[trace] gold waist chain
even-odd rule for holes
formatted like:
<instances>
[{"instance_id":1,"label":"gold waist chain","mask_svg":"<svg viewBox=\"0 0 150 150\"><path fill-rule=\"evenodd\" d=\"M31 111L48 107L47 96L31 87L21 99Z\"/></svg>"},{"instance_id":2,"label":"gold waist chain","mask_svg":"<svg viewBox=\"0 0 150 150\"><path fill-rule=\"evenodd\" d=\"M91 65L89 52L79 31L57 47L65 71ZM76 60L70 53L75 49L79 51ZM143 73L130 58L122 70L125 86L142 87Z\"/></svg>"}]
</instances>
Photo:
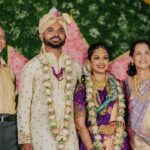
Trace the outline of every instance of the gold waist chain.
<instances>
[{"instance_id":1,"label":"gold waist chain","mask_svg":"<svg viewBox=\"0 0 150 150\"><path fill-rule=\"evenodd\" d=\"M107 135L111 135L115 134L117 125L117 122L113 122L113 123L106 125L102 125L98 126L98 133L101 134ZM89 129L90 133L92 133L91 127L87 128ZM124 128L124 125L121 126Z\"/></svg>"}]
</instances>

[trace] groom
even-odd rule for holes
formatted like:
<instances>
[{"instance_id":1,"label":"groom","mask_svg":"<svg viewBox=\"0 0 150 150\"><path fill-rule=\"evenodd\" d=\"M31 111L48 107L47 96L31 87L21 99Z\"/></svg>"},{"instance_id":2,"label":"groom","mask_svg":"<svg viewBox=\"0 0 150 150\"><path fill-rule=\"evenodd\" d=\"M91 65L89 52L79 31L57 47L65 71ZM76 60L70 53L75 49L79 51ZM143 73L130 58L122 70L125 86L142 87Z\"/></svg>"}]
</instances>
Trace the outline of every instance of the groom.
<instances>
[{"instance_id":1,"label":"groom","mask_svg":"<svg viewBox=\"0 0 150 150\"><path fill-rule=\"evenodd\" d=\"M71 59L71 58L62 52L62 47L65 42L67 34L67 24L70 23L70 17L66 14L62 14L55 9L52 9L49 13L45 14L39 21L39 32L42 43L41 53L28 62L25 66L22 72L20 87L18 107L18 130L19 144L21 144L21 150L62 150L78 150L78 138L77 138L74 120L73 103L73 96L75 87L77 83L81 76L81 68L79 64Z\"/></svg>"}]
</instances>

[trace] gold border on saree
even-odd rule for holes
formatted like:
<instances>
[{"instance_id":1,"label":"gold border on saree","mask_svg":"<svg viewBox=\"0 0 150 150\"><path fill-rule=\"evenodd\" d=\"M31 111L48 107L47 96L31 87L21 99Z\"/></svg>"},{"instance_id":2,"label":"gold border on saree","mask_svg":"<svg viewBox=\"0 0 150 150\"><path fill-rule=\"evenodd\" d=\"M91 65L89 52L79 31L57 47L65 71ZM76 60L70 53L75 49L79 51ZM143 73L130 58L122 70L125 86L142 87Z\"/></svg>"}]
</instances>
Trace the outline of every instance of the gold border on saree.
<instances>
[{"instance_id":1,"label":"gold border on saree","mask_svg":"<svg viewBox=\"0 0 150 150\"><path fill-rule=\"evenodd\" d=\"M115 134L116 129L117 125L116 121L115 123L112 123L108 125L102 125L98 126L98 133L100 134L111 135ZM91 127L89 127L89 130L91 134L92 132Z\"/></svg>"}]
</instances>

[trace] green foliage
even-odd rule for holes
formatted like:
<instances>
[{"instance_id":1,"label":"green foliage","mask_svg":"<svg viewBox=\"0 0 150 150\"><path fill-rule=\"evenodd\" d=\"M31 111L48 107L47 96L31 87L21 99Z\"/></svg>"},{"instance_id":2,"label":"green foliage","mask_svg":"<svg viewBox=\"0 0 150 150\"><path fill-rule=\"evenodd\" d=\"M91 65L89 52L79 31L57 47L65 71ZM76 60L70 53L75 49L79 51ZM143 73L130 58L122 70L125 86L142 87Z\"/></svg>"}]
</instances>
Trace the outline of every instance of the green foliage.
<instances>
[{"instance_id":1,"label":"green foliage","mask_svg":"<svg viewBox=\"0 0 150 150\"><path fill-rule=\"evenodd\" d=\"M31 58L36 55L39 51L41 44L38 34L38 24L39 20L44 13L47 13L52 6L52 3L57 6L57 8L63 12L66 12L72 15L78 24L83 35L90 45L98 41L107 42L111 49L111 58L114 58L129 49L130 44L133 40L138 39L145 39L149 40L150 30L150 6L144 3L143 0L126 0L122 1L116 0L110 2L110 0L97 0L93 1L89 0L71 0L59 1L53 0L49 1L35 0L0 0L0 9L1 7L0 16L0 25L6 30L7 43L15 47L27 57Z\"/></svg>"},{"instance_id":2,"label":"green foliage","mask_svg":"<svg viewBox=\"0 0 150 150\"><path fill-rule=\"evenodd\" d=\"M141 38L149 40L150 38L150 6L145 4L142 0L126 0L122 1L116 0L112 1L108 0L97 0L93 1L89 0L83 1L85 0L76 0L76 2L72 2L69 0L64 0L66 1L62 3L59 1L58 7L59 5L62 10L67 10L69 13L73 15L79 26L81 31L88 42L90 44L94 43L98 41L102 41L108 43L110 47L111 51L111 58L114 58L129 49L130 43L136 39L140 39Z\"/></svg>"}]
</instances>

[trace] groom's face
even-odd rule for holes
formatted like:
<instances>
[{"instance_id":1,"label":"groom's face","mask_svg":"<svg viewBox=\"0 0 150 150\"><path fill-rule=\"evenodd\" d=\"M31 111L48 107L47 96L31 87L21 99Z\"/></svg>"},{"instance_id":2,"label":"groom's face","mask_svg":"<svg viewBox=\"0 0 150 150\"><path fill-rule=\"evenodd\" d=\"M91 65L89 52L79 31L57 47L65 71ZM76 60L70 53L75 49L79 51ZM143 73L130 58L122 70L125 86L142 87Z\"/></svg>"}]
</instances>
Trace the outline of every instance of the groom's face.
<instances>
[{"instance_id":1,"label":"groom's face","mask_svg":"<svg viewBox=\"0 0 150 150\"><path fill-rule=\"evenodd\" d=\"M44 44L53 48L60 48L64 45L66 37L64 28L63 27L59 22L55 22L55 23L51 25L44 31L43 36L43 40Z\"/></svg>"}]
</instances>

